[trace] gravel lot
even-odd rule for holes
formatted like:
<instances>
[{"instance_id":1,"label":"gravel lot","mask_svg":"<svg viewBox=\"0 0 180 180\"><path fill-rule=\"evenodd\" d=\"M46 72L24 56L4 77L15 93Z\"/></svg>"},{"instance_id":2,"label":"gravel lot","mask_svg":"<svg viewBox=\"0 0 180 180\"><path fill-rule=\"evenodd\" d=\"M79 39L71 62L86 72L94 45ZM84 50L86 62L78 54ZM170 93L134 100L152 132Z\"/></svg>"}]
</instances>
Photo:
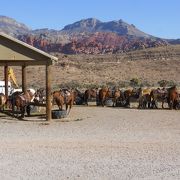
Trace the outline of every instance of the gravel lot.
<instances>
[{"instance_id":1,"label":"gravel lot","mask_svg":"<svg viewBox=\"0 0 180 180\"><path fill-rule=\"evenodd\" d=\"M129 179L174 179L180 179L180 111L171 110L144 110L130 109L91 107L73 107L73 108L68 118L57 120L53 120L51 124L47 125L44 121L22 121L0 114L0 179L4 180L19 179L36 179L49 180L66 179L99 180L120 179L124 180Z\"/></svg>"}]
</instances>

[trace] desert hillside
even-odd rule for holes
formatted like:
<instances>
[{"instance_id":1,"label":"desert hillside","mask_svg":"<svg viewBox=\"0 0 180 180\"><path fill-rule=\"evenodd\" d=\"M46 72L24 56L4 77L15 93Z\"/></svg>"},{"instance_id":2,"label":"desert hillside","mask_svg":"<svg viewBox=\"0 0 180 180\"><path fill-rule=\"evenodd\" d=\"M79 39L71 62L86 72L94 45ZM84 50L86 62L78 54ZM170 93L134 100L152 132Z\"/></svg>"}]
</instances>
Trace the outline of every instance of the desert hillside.
<instances>
[{"instance_id":1,"label":"desert hillside","mask_svg":"<svg viewBox=\"0 0 180 180\"><path fill-rule=\"evenodd\" d=\"M90 86L113 85L117 85L122 86L127 85L130 80L134 78L138 78L142 84L147 85L157 85L157 81L163 80L172 81L180 85L180 45L174 45L176 46L171 46L155 48L152 48L144 50L140 50L127 53L112 55L72 55L54 54L59 57L59 60L53 64L52 69L52 85L55 89L61 85L66 86L81 86L85 87ZM45 67L31 67L33 66L27 68L28 78L28 86L34 87L36 88L45 86ZM19 85L21 85L21 67L13 67ZM3 68L1 67L0 79L3 79Z\"/></svg>"}]
</instances>

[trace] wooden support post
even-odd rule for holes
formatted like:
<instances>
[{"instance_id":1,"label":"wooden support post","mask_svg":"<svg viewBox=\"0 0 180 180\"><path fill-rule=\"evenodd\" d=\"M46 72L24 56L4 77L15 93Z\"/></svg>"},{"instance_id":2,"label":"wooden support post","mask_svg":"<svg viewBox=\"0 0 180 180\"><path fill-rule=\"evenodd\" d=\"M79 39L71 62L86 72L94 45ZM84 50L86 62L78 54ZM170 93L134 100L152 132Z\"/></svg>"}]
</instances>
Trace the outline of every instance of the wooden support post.
<instances>
[{"instance_id":1,"label":"wooden support post","mask_svg":"<svg viewBox=\"0 0 180 180\"><path fill-rule=\"evenodd\" d=\"M4 72L5 86L5 95L7 99L8 97L8 66L5 66L4 68Z\"/></svg>"},{"instance_id":2,"label":"wooden support post","mask_svg":"<svg viewBox=\"0 0 180 180\"><path fill-rule=\"evenodd\" d=\"M51 121L51 110L52 106L51 103L51 69L49 64L47 64L46 67L46 119L47 121Z\"/></svg>"},{"instance_id":3,"label":"wooden support post","mask_svg":"<svg viewBox=\"0 0 180 180\"><path fill-rule=\"evenodd\" d=\"M22 66L22 90L23 92L27 91L27 85L26 72L26 66Z\"/></svg>"}]
</instances>

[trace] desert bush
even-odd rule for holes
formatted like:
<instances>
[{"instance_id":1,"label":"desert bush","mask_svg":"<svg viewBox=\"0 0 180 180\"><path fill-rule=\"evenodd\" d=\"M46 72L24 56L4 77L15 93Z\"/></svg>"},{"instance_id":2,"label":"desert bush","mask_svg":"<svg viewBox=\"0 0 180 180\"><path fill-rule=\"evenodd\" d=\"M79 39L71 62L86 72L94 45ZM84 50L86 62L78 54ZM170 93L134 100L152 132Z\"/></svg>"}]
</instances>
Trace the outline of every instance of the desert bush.
<instances>
[{"instance_id":1,"label":"desert bush","mask_svg":"<svg viewBox=\"0 0 180 180\"><path fill-rule=\"evenodd\" d=\"M176 83L175 82L171 80L172 81L168 81L167 86L173 86L178 84Z\"/></svg>"},{"instance_id":2,"label":"desert bush","mask_svg":"<svg viewBox=\"0 0 180 180\"><path fill-rule=\"evenodd\" d=\"M99 85L97 84L84 84L83 88L90 89L94 89L99 88Z\"/></svg>"},{"instance_id":3,"label":"desert bush","mask_svg":"<svg viewBox=\"0 0 180 180\"><path fill-rule=\"evenodd\" d=\"M168 81L166 80L161 80L156 83L158 83L160 87L166 87L168 85Z\"/></svg>"},{"instance_id":4,"label":"desert bush","mask_svg":"<svg viewBox=\"0 0 180 180\"><path fill-rule=\"evenodd\" d=\"M170 81L164 80L160 80L162 81L158 81L159 86L161 87L172 86L177 85L177 83L175 83L175 82L171 80Z\"/></svg>"},{"instance_id":5,"label":"desert bush","mask_svg":"<svg viewBox=\"0 0 180 180\"><path fill-rule=\"evenodd\" d=\"M82 84L81 84L77 81L72 80L72 81L66 83L62 83L58 85L59 87L60 89L60 87L63 88L70 88L68 89L73 88L82 88Z\"/></svg>"},{"instance_id":6,"label":"desert bush","mask_svg":"<svg viewBox=\"0 0 180 180\"><path fill-rule=\"evenodd\" d=\"M140 83L140 87L152 87L152 83L151 85L148 81L142 81L144 82Z\"/></svg>"},{"instance_id":7,"label":"desert bush","mask_svg":"<svg viewBox=\"0 0 180 180\"><path fill-rule=\"evenodd\" d=\"M132 78L130 81L130 85L134 87L141 85L140 84L140 80L137 78Z\"/></svg>"},{"instance_id":8,"label":"desert bush","mask_svg":"<svg viewBox=\"0 0 180 180\"><path fill-rule=\"evenodd\" d=\"M113 87L117 86L117 83L112 81L113 82L109 81L111 82L107 82L106 85L109 87Z\"/></svg>"},{"instance_id":9,"label":"desert bush","mask_svg":"<svg viewBox=\"0 0 180 180\"><path fill-rule=\"evenodd\" d=\"M130 82L128 81L120 81L117 83L120 88L125 88L130 86Z\"/></svg>"}]
</instances>

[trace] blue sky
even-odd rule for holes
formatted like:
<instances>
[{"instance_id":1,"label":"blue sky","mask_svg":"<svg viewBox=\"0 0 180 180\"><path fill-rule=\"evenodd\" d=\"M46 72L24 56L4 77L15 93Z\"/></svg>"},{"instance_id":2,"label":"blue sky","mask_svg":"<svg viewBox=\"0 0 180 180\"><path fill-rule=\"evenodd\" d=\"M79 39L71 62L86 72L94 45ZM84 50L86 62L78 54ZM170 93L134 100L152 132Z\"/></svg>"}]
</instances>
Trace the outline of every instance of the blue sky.
<instances>
[{"instance_id":1,"label":"blue sky","mask_svg":"<svg viewBox=\"0 0 180 180\"><path fill-rule=\"evenodd\" d=\"M76 21L87 18L92 17L96 18L102 21L106 21L117 20L121 19L130 24L134 24L136 27L145 32L158 37L167 38L180 38L180 0L28 0L0 0L0 15L8 16L13 18L20 22L21 22L33 29L42 28L58 29L62 29L65 25L70 24Z\"/></svg>"}]
</instances>

